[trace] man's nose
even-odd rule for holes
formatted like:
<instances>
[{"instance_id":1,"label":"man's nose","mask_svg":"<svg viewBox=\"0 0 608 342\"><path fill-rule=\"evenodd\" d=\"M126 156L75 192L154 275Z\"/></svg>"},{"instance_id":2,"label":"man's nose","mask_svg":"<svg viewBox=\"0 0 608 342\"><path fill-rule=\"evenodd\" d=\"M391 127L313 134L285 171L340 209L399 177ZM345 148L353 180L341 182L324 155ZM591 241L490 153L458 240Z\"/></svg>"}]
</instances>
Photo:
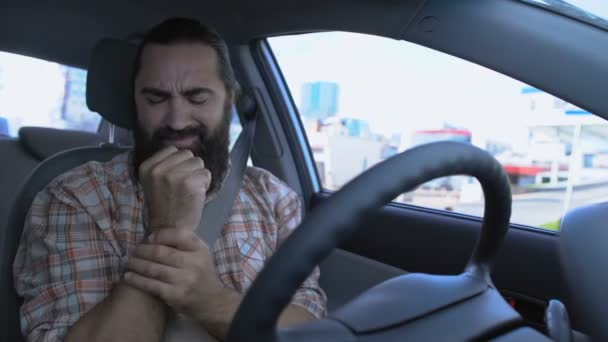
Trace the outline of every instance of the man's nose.
<instances>
[{"instance_id":1,"label":"man's nose","mask_svg":"<svg viewBox=\"0 0 608 342\"><path fill-rule=\"evenodd\" d=\"M174 97L169 100L169 106L165 124L172 129L177 131L182 130L192 125L192 116L190 112L190 107L182 98L178 97Z\"/></svg>"}]
</instances>

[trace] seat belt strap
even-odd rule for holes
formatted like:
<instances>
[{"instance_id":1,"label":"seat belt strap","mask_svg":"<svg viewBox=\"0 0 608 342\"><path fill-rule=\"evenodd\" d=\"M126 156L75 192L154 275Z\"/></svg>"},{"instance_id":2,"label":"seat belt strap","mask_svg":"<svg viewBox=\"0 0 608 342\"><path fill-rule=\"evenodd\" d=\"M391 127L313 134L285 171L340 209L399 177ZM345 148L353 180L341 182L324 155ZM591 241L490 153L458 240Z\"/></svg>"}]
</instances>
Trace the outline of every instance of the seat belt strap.
<instances>
[{"instance_id":1,"label":"seat belt strap","mask_svg":"<svg viewBox=\"0 0 608 342\"><path fill-rule=\"evenodd\" d=\"M235 200L239 193L242 186L243 178L247 163L252 147L257 118L256 113L251 113L250 118L245 118L243 128L230 154L230 168L226 179L222 187L214 198L204 206L201 220L197 228L197 234L206 242L210 249L212 249L232 209Z\"/></svg>"}]
</instances>

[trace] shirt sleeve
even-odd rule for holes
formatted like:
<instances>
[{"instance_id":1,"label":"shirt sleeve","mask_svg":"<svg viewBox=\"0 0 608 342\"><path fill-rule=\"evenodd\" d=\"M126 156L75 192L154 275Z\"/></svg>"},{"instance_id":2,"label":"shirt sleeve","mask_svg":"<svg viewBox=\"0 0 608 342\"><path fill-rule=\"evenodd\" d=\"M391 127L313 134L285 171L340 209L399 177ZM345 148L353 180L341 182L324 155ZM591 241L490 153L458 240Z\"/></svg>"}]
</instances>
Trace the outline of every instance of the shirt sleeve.
<instances>
[{"instance_id":1,"label":"shirt sleeve","mask_svg":"<svg viewBox=\"0 0 608 342\"><path fill-rule=\"evenodd\" d=\"M317 265L312 273L303 283L299 288L292 299L291 304L296 305L305 309L315 317L320 318L326 314L326 296L319 284L320 271ZM302 218L302 209L301 202L295 192L289 189L288 193L277 203L276 212L279 226L278 243L279 245L286 240L290 233L299 226Z\"/></svg>"},{"instance_id":2,"label":"shirt sleeve","mask_svg":"<svg viewBox=\"0 0 608 342\"><path fill-rule=\"evenodd\" d=\"M113 283L119 280L119 257L108 242L104 232L98 229L86 207L82 205L74 194L65 189L59 188L51 189L47 188L37 195L27 216L21 240L14 263L14 282L17 293L24 299L20 314L22 332L28 341L63 341L70 327L78 321L81 316L108 295ZM98 203L96 208L103 207L103 203Z\"/></svg>"}]
</instances>

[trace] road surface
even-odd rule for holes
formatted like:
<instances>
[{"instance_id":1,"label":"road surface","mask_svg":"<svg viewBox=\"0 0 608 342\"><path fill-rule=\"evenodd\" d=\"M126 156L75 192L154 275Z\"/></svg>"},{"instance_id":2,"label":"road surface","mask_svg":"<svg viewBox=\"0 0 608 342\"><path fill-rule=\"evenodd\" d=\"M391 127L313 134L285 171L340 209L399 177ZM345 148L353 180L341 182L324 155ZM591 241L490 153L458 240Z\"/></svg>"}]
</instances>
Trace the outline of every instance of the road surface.
<instances>
[{"instance_id":1,"label":"road surface","mask_svg":"<svg viewBox=\"0 0 608 342\"><path fill-rule=\"evenodd\" d=\"M563 215L564 204L563 203L565 191L547 191L516 195L513 196L512 214L511 223L519 223L538 227L543 224L556 221ZM574 189L570 209L593 203L608 201L608 185L597 185L599 186L590 187L583 189ZM469 204L458 204L454 206L454 211L477 216L483 216L483 203L471 203Z\"/></svg>"}]
</instances>

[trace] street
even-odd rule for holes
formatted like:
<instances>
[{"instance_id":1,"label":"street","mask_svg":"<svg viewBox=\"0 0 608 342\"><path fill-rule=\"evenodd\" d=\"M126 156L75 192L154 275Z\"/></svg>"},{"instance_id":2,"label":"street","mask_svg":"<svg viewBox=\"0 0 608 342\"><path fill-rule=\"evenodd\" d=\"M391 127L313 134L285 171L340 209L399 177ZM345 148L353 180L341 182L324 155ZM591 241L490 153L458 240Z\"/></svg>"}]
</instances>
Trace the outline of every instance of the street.
<instances>
[{"instance_id":1,"label":"street","mask_svg":"<svg viewBox=\"0 0 608 342\"><path fill-rule=\"evenodd\" d=\"M565 191L547 191L545 192L539 192L515 195L513 197L511 222L523 224L538 227L543 224L556 221L562 216L563 206L563 202ZM585 205L604 201L608 201L608 185L600 185L581 189L574 189L572 197L572 201L570 205L570 209ZM483 203L468 203L454 205L454 211L477 216L483 216Z\"/></svg>"}]
</instances>

